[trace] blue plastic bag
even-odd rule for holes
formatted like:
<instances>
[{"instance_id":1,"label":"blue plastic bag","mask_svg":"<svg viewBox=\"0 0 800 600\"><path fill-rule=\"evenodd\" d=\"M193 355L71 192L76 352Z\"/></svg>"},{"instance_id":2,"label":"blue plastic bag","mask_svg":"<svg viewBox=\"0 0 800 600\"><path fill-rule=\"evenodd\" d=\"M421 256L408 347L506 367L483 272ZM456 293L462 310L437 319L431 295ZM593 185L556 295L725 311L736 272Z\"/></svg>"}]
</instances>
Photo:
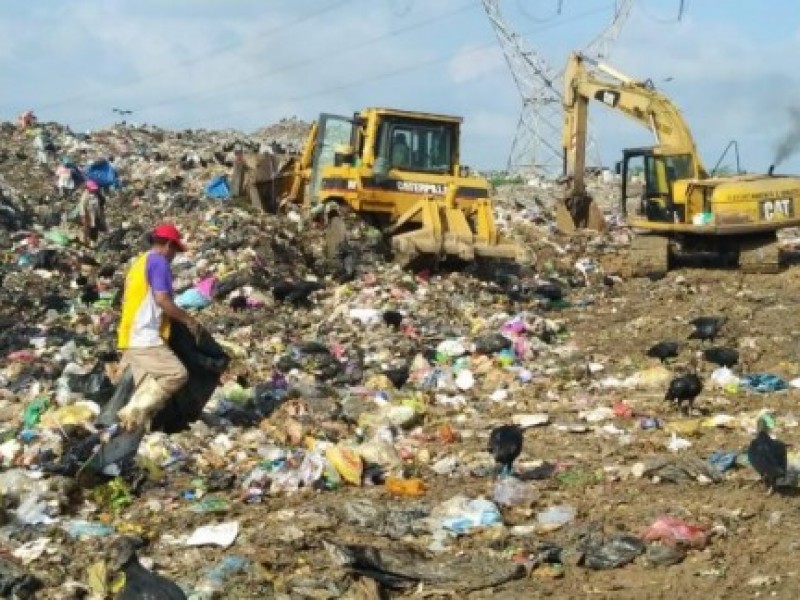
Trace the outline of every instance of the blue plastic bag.
<instances>
[{"instance_id":1,"label":"blue plastic bag","mask_svg":"<svg viewBox=\"0 0 800 600\"><path fill-rule=\"evenodd\" d=\"M723 473L729 470L735 466L738 455L738 453L734 451L716 451L709 456L707 460L713 466L721 473Z\"/></svg>"},{"instance_id":2,"label":"blue plastic bag","mask_svg":"<svg viewBox=\"0 0 800 600\"><path fill-rule=\"evenodd\" d=\"M208 197L218 199L228 199L230 196L230 188L228 183L227 176L223 175L214 178L205 186L205 192Z\"/></svg>"},{"instance_id":3,"label":"blue plastic bag","mask_svg":"<svg viewBox=\"0 0 800 600\"><path fill-rule=\"evenodd\" d=\"M83 173L85 178L95 181L100 188L118 189L120 186L120 180L116 168L107 160L102 159L93 162L84 168Z\"/></svg>"},{"instance_id":4,"label":"blue plastic bag","mask_svg":"<svg viewBox=\"0 0 800 600\"><path fill-rule=\"evenodd\" d=\"M740 381L740 386L749 391L753 391L761 393L770 393L788 389L788 383L776 375L765 373L757 373L743 376Z\"/></svg>"},{"instance_id":5,"label":"blue plastic bag","mask_svg":"<svg viewBox=\"0 0 800 600\"><path fill-rule=\"evenodd\" d=\"M201 309L206 307L211 304L211 300L196 288L190 288L176 297L175 302L180 308L185 309L193 308L194 309Z\"/></svg>"}]
</instances>

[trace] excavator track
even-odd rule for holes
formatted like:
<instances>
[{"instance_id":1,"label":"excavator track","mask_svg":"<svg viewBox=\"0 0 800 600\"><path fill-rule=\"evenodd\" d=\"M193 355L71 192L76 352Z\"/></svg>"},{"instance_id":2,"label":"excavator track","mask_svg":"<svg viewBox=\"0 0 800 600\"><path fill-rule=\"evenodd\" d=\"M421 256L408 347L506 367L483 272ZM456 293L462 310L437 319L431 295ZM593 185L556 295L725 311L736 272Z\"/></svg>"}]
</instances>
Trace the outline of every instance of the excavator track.
<instances>
[{"instance_id":1,"label":"excavator track","mask_svg":"<svg viewBox=\"0 0 800 600\"><path fill-rule=\"evenodd\" d=\"M739 251L739 268L742 273L752 273L773 274L779 272L782 268L780 246L777 237L773 236L766 239L745 240L741 243Z\"/></svg>"},{"instance_id":2,"label":"excavator track","mask_svg":"<svg viewBox=\"0 0 800 600\"><path fill-rule=\"evenodd\" d=\"M642 277L659 278L664 276L669 268L669 240L665 237L654 235L644 235L634 237L631 243L628 260L631 274L635 277Z\"/></svg>"}]
</instances>

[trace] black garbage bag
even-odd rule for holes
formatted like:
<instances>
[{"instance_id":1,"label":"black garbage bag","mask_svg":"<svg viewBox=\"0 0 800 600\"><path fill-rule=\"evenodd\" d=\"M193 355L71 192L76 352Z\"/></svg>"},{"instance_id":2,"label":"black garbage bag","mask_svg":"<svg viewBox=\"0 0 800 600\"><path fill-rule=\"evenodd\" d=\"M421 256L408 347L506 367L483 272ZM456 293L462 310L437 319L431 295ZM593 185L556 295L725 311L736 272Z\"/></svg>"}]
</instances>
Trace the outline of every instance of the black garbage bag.
<instances>
[{"instance_id":1,"label":"black garbage bag","mask_svg":"<svg viewBox=\"0 0 800 600\"><path fill-rule=\"evenodd\" d=\"M229 357L222 347L209 335L203 337L198 344L187 328L178 322L172 324L169 346L188 370L188 381L177 393L172 396L165 406L153 419L151 430L161 430L167 433L173 433L184 429L192 422L199 418L205 405L210 399L230 361ZM133 376L126 369L112 397L105 406L98 420L100 424L109 426L115 422L117 411L128 403L134 391Z\"/></svg>"},{"instance_id":2,"label":"black garbage bag","mask_svg":"<svg viewBox=\"0 0 800 600\"><path fill-rule=\"evenodd\" d=\"M205 335L197 342L187 328L179 323L174 323L171 330L169 345L187 369L189 377L186 385L170 399L165 407L155 416L152 428L172 433L185 429L189 424L199 418L203 409L213 394L230 362L230 357L211 335Z\"/></svg>"},{"instance_id":3,"label":"black garbage bag","mask_svg":"<svg viewBox=\"0 0 800 600\"><path fill-rule=\"evenodd\" d=\"M37 577L25 571L19 566L9 560L2 558L0 561L0 597L5 598L18 598L22 600L36 597L36 592L43 587L42 581Z\"/></svg>"},{"instance_id":4,"label":"black garbage bag","mask_svg":"<svg viewBox=\"0 0 800 600\"><path fill-rule=\"evenodd\" d=\"M499 333L492 333L490 334L482 335L475 340L475 351L482 354L494 354L512 346L512 342L510 339Z\"/></svg>"},{"instance_id":5,"label":"black garbage bag","mask_svg":"<svg viewBox=\"0 0 800 600\"><path fill-rule=\"evenodd\" d=\"M108 402L115 392L115 387L108 377L106 376L103 362L98 362L88 374L71 374L67 376L67 383L70 391L81 394L90 400L101 406Z\"/></svg>"},{"instance_id":6,"label":"black garbage bag","mask_svg":"<svg viewBox=\"0 0 800 600\"><path fill-rule=\"evenodd\" d=\"M262 418L266 418L272 415L284 402L287 398L287 394L285 390L277 390L272 387L269 382L265 382L256 385L254 389L254 402L256 410Z\"/></svg>"},{"instance_id":7,"label":"black garbage bag","mask_svg":"<svg viewBox=\"0 0 800 600\"><path fill-rule=\"evenodd\" d=\"M646 551L646 545L640 538L627 534L619 534L611 537L602 544L589 545L585 550L581 564L587 568L595 570L604 570L618 568L631 562Z\"/></svg>"},{"instance_id":8,"label":"black garbage bag","mask_svg":"<svg viewBox=\"0 0 800 600\"><path fill-rule=\"evenodd\" d=\"M127 368L124 372L117 385L112 396L102 409L97 421L98 424L109 427L117 421L116 417L118 410L125 406L132 396L135 389L135 382L130 368Z\"/></svg>"},{"instance_id":9,"label":"black garbage bag","mask_svg":"<svg viewBox=\"0 0 800 600\"><path fill-rule=\"evenodd\" d=\"M168 344L188 370L188 380L184 387L172 396L164 407L152 420L151 430L172 433L183 430L192 422L198 419L220 381L221 376L229 365L230 358L221 346L209 335L204 336L198 343L183 324L173 323ZM122 464L134 457L143 436L143 432L122 432L115 435L95 453L91 465L94 470L100 470L113 463ZM129 367L123 374L113 394L103 408L97 421L98 425L110 428L117 422L117 413L131 398L136 388L132 373Z\"/></svg>"}]
</instances>

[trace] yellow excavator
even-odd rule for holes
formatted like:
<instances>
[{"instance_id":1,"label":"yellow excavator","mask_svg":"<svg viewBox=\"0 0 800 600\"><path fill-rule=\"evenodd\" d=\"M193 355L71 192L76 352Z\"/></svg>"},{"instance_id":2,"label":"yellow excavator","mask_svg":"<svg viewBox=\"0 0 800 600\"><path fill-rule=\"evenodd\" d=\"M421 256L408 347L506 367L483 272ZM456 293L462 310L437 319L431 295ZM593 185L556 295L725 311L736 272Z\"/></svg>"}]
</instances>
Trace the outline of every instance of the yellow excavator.
<instances>
[{"instance_id":1,"label":"yellow excavator","mask_svg":"<svg viewBox=\"0 0 800 600\"><path fill-rule=\"evenodd\" d=\"M460 117L384 108L366 108L349 117L323 113L312 126L301 154L278 166L272 159L250 169L262 174L255 184L257 201L265 208L299 202L311 212L333 204L344 205L384 227L392 234L391 245L396 263L406 264L417 257L452 258L469 261L483 257L516 260L521 250L497 231L487 179L471 174L460 162Z\"/></svg>"},{"instance_id":2,"label":"yellow excavator","mask_svg":"<svg viewBox=\"0 0 800 600\"><path fill-rule=\"evenodd\" d=\"M633 272L642 275L656 275L665 273L674 259L682 255L712 255L747 272L775 272L780 269L781 257L776 233L780 228L800 226L800 177L773 175L773 167L765 174L710 175L699 157L692 134L679 109L649 81L637 81L606 65L573 52L565 69L563 144L566 193L558 207L557 222L560 229L569 233L577 228L604 229L605 221L596 203L587 195L585 181L588 104L594 101L619 112L647 128L654 134L657 144L651 147L625 149L616 170L621 182L621 212L636 234L631 247ZM628 202L632 198L636 203L635 211L628 211Z\"/></svg>"}]
</instances>

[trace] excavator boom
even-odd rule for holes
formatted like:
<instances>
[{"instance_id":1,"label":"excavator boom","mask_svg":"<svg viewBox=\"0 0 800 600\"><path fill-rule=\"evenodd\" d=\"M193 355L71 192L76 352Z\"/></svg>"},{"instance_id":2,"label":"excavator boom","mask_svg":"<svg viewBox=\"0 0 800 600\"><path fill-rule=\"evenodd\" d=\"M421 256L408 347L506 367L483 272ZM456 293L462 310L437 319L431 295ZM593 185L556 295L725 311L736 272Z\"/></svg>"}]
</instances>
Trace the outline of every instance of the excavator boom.
<instances>
[{"instance_id":1,"label":"excavator boom","mask_svg":"<svg viewBox=\"0 0 800 600\"><path fill-rule=\"evenodd\" d=\"M598 217L600 211L586 193L585 180L588 108L590 102L596 102L617 111L651 131L661 153L690 156L692 178L707 177L706 171L699 156L690 130L677 106L668 98L655 89L651 82L635 80L606 65L592 60L577 53L572 53L565 68L563 101L564 107L564 120L562 132L562 145L564 153L564 175L568 184L564 201L559 213L559 226L569 231L584 227L602 229L602 222Z\"/></svg>"}]
</instances>

